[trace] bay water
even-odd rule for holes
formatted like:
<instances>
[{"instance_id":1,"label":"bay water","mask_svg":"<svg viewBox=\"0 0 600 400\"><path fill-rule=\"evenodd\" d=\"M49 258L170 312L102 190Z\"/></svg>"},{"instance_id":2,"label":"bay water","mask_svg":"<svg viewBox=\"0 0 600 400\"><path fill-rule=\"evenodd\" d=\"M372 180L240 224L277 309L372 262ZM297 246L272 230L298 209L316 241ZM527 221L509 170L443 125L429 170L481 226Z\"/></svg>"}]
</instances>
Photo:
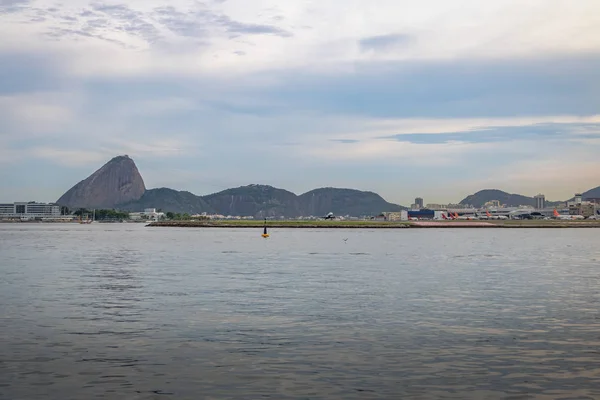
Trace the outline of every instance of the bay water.
<instances>
[{"instance_id":1,"label":"bay water","mask_svg":"<svg viewBox=\"0 0 600 400\"><path fill-rule=\"evenodd\" d=\"M149 228L141 224L0 224L0 399L362 399L600 399L600 229L272 229L270 239L261 238L262 229Z\"/></svg>"}]
</instances>

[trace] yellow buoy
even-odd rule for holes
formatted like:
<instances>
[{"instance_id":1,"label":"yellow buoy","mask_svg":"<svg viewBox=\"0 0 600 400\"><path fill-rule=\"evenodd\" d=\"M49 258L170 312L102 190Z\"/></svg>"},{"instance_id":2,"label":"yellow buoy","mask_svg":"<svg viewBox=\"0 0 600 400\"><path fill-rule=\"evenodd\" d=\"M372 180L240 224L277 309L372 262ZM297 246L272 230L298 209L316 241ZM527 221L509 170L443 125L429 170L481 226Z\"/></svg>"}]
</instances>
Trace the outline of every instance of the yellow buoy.
<instances>
[{"instance_id":1,"label":"yellow buoy","mask_svg":"<svg viewBox=\"0 0 600 400\"><path fill-rule=\"evenodd\" d=\"M261 236L264 238L268 238L269 236L268 231L267 233L266 219L265 217L265 224L263 234Z\"/></svg>"}]
</instances>

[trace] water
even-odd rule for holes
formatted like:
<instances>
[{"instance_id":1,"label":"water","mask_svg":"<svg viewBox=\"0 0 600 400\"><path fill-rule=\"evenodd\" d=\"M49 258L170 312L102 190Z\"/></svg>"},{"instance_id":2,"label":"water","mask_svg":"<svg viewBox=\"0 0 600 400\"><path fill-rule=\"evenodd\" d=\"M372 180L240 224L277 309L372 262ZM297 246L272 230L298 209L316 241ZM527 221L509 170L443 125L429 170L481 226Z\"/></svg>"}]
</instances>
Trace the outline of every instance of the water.
<instances>
[{"instance_id":1,"label":"water","mask_svg":"<svg viewBox=\"0 0 600 400\"><path fill-rule=\"evenodd\" d=\"M347 230L272 229L270 239L260 238L261 229L206 229L149 228L136 224L51 225L47 224L1 224L0 233L0 399L280 399L511 399L600 398L600 269L599 229L504 230L465 229Z\"/></svg>"}]
</instances>

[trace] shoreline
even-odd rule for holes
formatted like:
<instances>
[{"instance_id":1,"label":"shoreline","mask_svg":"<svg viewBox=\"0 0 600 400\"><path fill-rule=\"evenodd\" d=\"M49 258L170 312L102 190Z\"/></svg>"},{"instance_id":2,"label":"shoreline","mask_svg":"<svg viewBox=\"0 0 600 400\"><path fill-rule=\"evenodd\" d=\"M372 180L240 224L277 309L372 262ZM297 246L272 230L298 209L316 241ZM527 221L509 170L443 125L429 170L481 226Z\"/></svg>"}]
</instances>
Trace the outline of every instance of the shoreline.
<instances>
[{"instance_id":1,"label":"shoreline","mask_svg":"<svg viewBox=\"0 0 600 400\"><path fill-rule=\"evenodd\" d=\"M279 221L267 222L267 228L274 229L288 228L295 229L423 229L446 228L462 229L471 228L490 229L497 228L511 229L570 228L600 228L600 221L509 221L413 221L391 222L347 221ZM252 221L162 221L149 223L146 227L206 228L248 228L259 229L264 227L264 222Z\"/></svg>"}]
</instances>

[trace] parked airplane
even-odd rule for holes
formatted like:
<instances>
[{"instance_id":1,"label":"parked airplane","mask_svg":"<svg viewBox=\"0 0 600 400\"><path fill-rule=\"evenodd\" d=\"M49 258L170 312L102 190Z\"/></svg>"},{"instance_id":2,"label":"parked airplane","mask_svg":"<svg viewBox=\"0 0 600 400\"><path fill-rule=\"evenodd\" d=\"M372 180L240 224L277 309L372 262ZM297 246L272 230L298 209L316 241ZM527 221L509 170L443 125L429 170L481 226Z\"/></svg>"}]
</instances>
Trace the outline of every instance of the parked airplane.
<instances>
[{"instance_id":1,"label":"parked airplane","mask_svg":"<svg viewBox=\"0 0 600 400\"><path fill-rule=\"evenodd\" d=\"M333 213L331 212L329 212L326 216L322 217L326 220L331 219L335 219L335 217Z\"/></svg>"},{"instance_id":2,"label":"parked airplane","mask_svg":"<svg viewBox=\"0 0 600 400\"><path fill-rule=\"evenodd\" d=\"M585 218L581 215L567 215L559 214L557 210L555 208L553 212L553 217L554 219L565 220L580 220Z\"/></svg>"},{"instance_id":3,"label":"parked airplane","mask_svg":"<svg viewBox=\"0 0 600 400\"><path fill-rule=\"evenodd\" d=\"M454 214L449 212L448 211L447 215L443 213L442 214L442 218L445 220L454 220L458 218L458 214L455 212Z\"/></svg>"},{"instance_id":4,"label":"parked airplane","mask_svg":"<svg viewBox=\"0 0 600 400\"><path fill-rule=\"evenodd\" d=\"M505 215L492 215L487 209L486 211L486 215L484 218L483 216L481 217L482 219L499 220L505 220L509 219L509 217Z\"/></svg>"}]
</instances>

